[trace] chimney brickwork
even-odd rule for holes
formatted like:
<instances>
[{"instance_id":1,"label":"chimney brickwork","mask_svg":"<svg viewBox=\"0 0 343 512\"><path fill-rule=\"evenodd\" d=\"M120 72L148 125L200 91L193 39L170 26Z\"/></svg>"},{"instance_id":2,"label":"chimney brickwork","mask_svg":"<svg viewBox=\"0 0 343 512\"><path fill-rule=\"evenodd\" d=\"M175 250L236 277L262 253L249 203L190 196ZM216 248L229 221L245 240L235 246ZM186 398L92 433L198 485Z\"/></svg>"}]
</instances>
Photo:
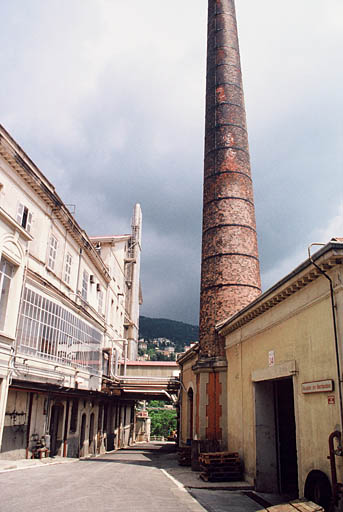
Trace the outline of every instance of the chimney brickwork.
<instances>
[{"instance_id":1,"label":"chimney brickwork","mask_svg":"<svg viewBox=\"0 0 343 512\"><path fill-rule=\"evenodd\" d=\"M224 357L224 343L216 335L215 326L240 310L257 297L261 291L254 205L246 121L234 0L209 0L208 13L208 32L205 145L203 215L202 262L200 312L200 357Z\"/></svg>"}]
</instances>

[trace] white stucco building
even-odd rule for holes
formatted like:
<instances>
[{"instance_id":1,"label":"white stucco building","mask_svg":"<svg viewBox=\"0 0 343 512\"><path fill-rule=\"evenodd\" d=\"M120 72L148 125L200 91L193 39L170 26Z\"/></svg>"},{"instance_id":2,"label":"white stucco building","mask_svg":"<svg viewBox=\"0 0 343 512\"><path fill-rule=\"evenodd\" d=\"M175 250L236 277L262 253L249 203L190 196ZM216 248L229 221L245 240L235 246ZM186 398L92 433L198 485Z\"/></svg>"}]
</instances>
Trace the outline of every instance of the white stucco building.
<instances>
[{"instance_id":1,"label":"white stucco building","mask_svg":"<svg viewBox=\"0 0 343 512\"><path fill-rule=\"evenodd\" d=\"M127 358L135 359L137 353L140 289L139 285L142 219L140 205L135 205L130 234L102 237L88 237L78 224L51 184L0 124L0 288L0 458L17 458L31 455L44 435L52 454L75 456L98 452L128 444L134 430L134 403L116 398L108 383L115 382L121 364L126 364Z\"/></svg>"}]
</instances>

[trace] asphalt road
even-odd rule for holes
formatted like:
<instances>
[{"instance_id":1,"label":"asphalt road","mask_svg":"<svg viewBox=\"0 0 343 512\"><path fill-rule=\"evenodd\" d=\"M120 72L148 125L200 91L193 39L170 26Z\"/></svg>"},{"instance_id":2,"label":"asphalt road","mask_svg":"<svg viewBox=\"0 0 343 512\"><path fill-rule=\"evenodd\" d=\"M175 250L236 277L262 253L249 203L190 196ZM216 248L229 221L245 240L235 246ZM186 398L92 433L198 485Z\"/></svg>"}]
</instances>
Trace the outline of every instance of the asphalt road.
<instances>
[{"instance_id":1,"label":"asphalt road","mask_svg":"<svg viewBox=\"0 0 343 512\"><path fill-rule=\"evenodd\" d=\"M74 463L50 465L0 473L0 512L70 512L112 512L116 511L135 512L203 512L204 508L180 485L179 485L162 470L164 447L154 446L147 450L137 448L121 451L90 459L81 460Z\"/></svg>"},{"instance_id":2,"label":"asphalt road","mask_svg":"<svg viewBox=\"0 0 343 512\"><path fill-rule=\"evenodd\" d=\"M56 459L54 464L49 463L36 465L29 467L25 466L32 461L5 462L1 465L8 470L0 471L0 512L158 512L255 512L265 508L248 496L249 492L243 491L228 491L216 486L211 489L201 487L206 485L189 469L178 466L174 443L164 444L153 443L133 447L93 458L73 461L69 459ZM11 467L18 468L11 471Z\"/></svg>"}]
</instances>

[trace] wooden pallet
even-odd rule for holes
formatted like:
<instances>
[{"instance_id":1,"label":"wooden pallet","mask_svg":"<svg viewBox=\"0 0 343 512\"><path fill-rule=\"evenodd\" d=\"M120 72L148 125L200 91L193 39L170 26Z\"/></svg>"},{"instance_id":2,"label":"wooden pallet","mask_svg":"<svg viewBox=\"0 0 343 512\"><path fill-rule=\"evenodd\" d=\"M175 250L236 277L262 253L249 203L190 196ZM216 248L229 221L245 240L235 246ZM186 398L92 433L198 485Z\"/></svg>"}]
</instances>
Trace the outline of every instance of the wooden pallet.
<instances>
[{"instance_id":1,"label":"wooden pallet","mask_svg":"<svg viewBox=\"0 0 343 512\"><path fill-rule=\"evenodd\" d=\"M199 460L201 468L203 472L200 476L205 481L238 481L242 479L242 465L238 453L226 452L208 452L199 454Z\"/></svg>"},{"instance_id":2,"label":"wooden pallet","mask_svg":"<svg viewBox=\"0 0 343 512\"><path fill-rule=\"evenodd\" d=\"M282 504L269 507L266 509L262 509L257 512L266 512L264 511L273 512L325 512L321 506L314 503L310 501L296 500L286 504Z\"/></svg>"},{"instance_id":3,"label":"wooden pallet","mask_svg":"<svg viewBox=\"0 0 343 512\"><path fill-rule=\"evenodd\" d=\"M200 459L206 463L215 462L230 461L239 460L239 454L235 452L204 452L199 455L199 459Z\"/></svg>"}]
</instances>

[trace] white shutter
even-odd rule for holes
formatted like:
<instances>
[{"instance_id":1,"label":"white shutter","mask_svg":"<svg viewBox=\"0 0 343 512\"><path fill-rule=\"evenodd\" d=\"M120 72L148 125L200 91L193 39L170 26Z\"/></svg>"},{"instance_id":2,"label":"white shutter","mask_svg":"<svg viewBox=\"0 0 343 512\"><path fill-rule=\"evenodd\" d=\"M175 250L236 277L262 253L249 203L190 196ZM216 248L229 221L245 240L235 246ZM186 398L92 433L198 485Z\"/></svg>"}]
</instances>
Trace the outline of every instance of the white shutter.
<instances>
[{"instance_id":1,"label":"white shutter","mask_svg":"<svg viewBox=\"0 0 343 512\"><path fill-rule=\"evenodd\" d=\"M17 214L16 218L17 222L21 225L22 223L23 214L24 210L24 206L21 202L20 204L19 202L17 210Z\"/></svg>"},{"instance_id":2,"label":"white shutter","mask_svg":"<svg viewBox=\"0 0 343 512\"><path fill-rule=\"evenodd\" d=\"M32 217L32 213L30 212L28 212L27 220L26 229L28 232L31 232Z\"/></svg>"}]
</instances>

